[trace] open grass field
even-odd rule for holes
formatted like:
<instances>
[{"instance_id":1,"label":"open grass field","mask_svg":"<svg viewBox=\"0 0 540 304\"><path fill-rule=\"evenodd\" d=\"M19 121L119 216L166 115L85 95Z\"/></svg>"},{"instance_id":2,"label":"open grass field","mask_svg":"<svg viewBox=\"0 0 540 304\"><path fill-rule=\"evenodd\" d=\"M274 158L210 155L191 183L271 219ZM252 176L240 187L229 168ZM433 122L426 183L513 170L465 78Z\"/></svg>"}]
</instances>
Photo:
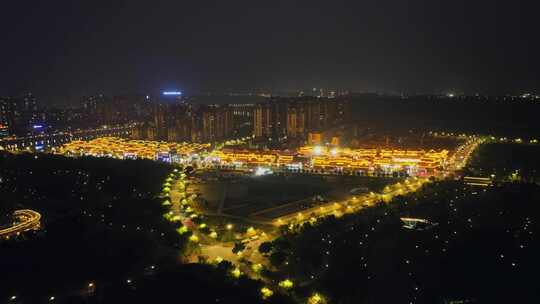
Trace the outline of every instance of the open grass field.
<instances>
[{"instance_id":1,"label":"open grass field","mask_svg":"<svg viewBox=\"0 0 540 304\"><path fill-rule=\"evenodd\" d=\"M191 192L200 194L202 204L211 212L244 217L248 217L264 210L284 205L291 205L288 209L295 210L302 206L307 207L317 203L313 197L318 196L326 201L342 200L351 196L350 191L355 188L363 187L372 191L380 191L385 185L396 182L396 179L387 179L367 177L347 176L294 175L270 175L266 176L238 176L234 178L211 180L189 186Z\"/></svg>"},{"instance_id":2,"label":"open grass field","mask_svg":"<svg viewBox=\"0 0 540 304\"><path fill-rule=\"evenodd\" d=\"M521 178L529 181L536 182L540 181L540 146L534 145L507 144L491 143L480 146L473 156L466 169L466 173L479 176L487 176L493 174L499 179L506 179L515 173Z\"/></svg>"}]
</instances>

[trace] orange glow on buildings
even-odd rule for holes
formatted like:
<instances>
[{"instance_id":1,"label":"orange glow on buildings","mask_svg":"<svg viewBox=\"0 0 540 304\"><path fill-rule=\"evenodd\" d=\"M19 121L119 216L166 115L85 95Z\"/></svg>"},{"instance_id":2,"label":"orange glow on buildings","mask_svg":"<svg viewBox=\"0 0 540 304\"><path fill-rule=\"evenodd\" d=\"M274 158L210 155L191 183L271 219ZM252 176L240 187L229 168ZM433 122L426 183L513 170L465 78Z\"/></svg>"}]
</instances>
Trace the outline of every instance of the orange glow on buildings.
<instances>
[{"instance_id":1,"label":"orange glow on buildings","mask_svg":"<svg viewBox=\"0 0 540 304\"><path fill-rule=\"evenodd\" d=\"M84 155L99 156L105 156L123 159L126 158L151 159L155 159L157 153L169 153L173 151L177 154L182 155L190 155L195 153L199 153L210 148L210 144L188 143L172 143L157 141L130 140L112 137L103 137L88 141L73 141L66 144L59 148L58 153L80 156Z\"/></svg>"},{"instance_id":2,"label":"orange glow on buildings","mask_svg":"<svg viewBox=\"0 0 540 304\"><path fill-rule=\"evenodd\" d=\"M218 158L221 163L229 164L238 163L248 165L257 165L280 166L301 162L306 166L316 169L325 169L362 170L366 171L381 168L390 171L396 171L411 168L424 170L428 173L431 173L444 165L449 154L449 150L430 150L416 149L412 150L365 148L358 149L340 148L330 148L323 146L303 146L292 152L288 151L268 150L270 151L224 149L213 153L214 157Z\"/></svg>"}]
</instances>

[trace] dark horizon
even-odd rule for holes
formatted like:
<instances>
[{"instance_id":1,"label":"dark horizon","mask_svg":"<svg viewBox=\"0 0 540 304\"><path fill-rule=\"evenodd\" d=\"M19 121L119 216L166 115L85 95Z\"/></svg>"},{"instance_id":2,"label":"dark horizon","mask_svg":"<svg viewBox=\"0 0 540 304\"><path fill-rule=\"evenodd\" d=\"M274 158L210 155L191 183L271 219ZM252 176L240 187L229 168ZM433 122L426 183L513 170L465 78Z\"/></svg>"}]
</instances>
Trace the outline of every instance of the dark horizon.
<instances>
[{"instance_id":1,"label":"dark horizon","mask_svg":"<svg viewBox=\"0 0 540 304\"><path fill-rule=\"evenodd\" d=\"M196 3L157 1L148 6L126 1L117 1L107 4L40 1L31 5L12 2L4 6L5 16L0 22L3 29L3 47L0 51L0 63L4 70L0 77L0 95L6 96L32 92L46 103L55 103L58 98L70 100L78 96L102 93L110 95L132 92L152 92L172 88L194 93L212 91L228 92L252 88L262 88L275 91L289 91L310 87L336 88L363 91L418 93L457 93L499 95L538 92L540 80L538 53L540 49L535 22L538 3L503 3L499 1L456 1L441 3L422 0L405 3L401 1L378 1L330 3L319 1L292 4L286 0L269 3L201 1Z\"/></svg>"}]
</instances>

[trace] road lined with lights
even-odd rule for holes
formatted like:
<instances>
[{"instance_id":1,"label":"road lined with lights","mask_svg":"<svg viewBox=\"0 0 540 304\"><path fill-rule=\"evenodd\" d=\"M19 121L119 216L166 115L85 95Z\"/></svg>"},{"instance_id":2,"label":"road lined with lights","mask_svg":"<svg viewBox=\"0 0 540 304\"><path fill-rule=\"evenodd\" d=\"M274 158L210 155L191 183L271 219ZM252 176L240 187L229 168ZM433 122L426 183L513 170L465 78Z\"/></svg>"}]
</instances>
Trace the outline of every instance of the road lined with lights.
<instances>
[{"instance_id":1,"label":"road lined with lights","mask_svg":"<svg viewBox=\"0 0 540 304\"><path fill-rule=\"evenodd\" d=\"M201 211L200 215L212 215L194 205L193 197L189 197L187 190L189 185L185 174L177 171L170 175L165 182L163 191L168 197L168 202L164 201L163 205L171 206L166 218L172 222L181 222L182 226L177 230L180 234L190 231L194 234L189 238L189 242L198 244L201 250L197 255L207 256L209 260L213 262L225 259L230 260L235 266L232 275L238 277L243 274L260 279L259 270L269 261L258 252L259 245L264 242L271 241L279 236L275 229L271 232L266 232L260 229L251 227L242 237L239 241L243 243L246 248L237 254L232 252L232 243L218 240L218 233L234 230L234 225L230 223L221 227L210 227L205 224L186 226L193 216L185 212L186 208L195 207L196 211ZM368 193L364 195L353 196L349 199L338 202L329 202L299 211L295 211L263 222L276 226L301 224L305 222L315 222L322 218L332 215L339 217L344 214L356 212L373 205L378 202L390 202L396 195L402 195L416 191L424 184L431 181L427 178L417 178L413 177L388 186L380 193ZM31 210L18 210L15 215L20 215L21 223L0 231L0 237L6 233L15 233L32 229L39 226L40 214ZM469 142L458 149L453 158L448 159L445 167L446 171L459 170L466 162L471 154L482 142ZM291 288L296 282L286 279L279 282L271 282L267 280L262 280L268 285L261 289L261 297L266 298L271 297L275 290ZM239 261L243 259L250 261L250 266ZM87 288L93 290L95 289L94 283L90 283ZM189 260L196 261L196 256L192 255ZM315 299L320 296L316 293L311 296ZM130 278L126 284L133 284ZM52 295L50 301L56 299ZM203 228L208 228L206 233ZM254 222L259 220L253 218ZM185 152L189 154L193 152Z\"/></svg>"},{"instance_id":2,"label":"road lined with lights","mask_svg":"<svg viewBox=\"0 0 540 304\"><path fill-rule=\"evenodd\" d=\"M189 185L186 174L175 169L167 178L163 186L162 194L164 198L163 205L169 207L168 212L163 216L169 221L182 224L177 230L178 234L190 233L189 242L193 245L197 246L201 249L187 258L192 262L197 262L199 256L205 256L209 262L216 263L225 259L230 261L235 265L230 275L237 278L244 274L250 277L263 280L266 285L261 290L261 295L263 299L270 297L276 291L290 289L296 283L289 279L273 282L260 276L260 271L269 261L257 251L261 243L271 241L280 236L276 228L266 232L262 229L251 227L244 233L239 233L231 222L218 226L211 226L207 223L193 222L195 218L204 215L214 216L195 204L194 197L188 194L187 189ZM293 212L281 215L276 218L264 219L259 221L259 217L247 219L254 222L270 224L275 227L297 225L306 222L314 223L320 219L332 215L339 217L345 214L356 212L373 205L378 202L390 202L396 195L402 195L416 191L426 183L431 181L427 178L412 177L388 186L380 193L369 193L352 197L343 201L322 203L307 209L299 210L293 208ZM455 170L459 165L452 166L453 162L461 161L465 163L469 156L479 144L469 144L464 146L457 157L449 159L446 163L446 170ZM232 252L234 242L228 242L217 239L221 234L231 232L242 237L235 237L236 241L243 244L245 248L236 253ZM23 230L34 227L30 224L40 220L41 215L38 213L26 215L28 222L10 228ZM113 153L113 157L126 158L124 152L134 152L121 149ZM315 293L310 297L316 300L320 295ZM108 145L102 144L96 145L106 149ZM127 284L132 285L132 280L128 279ZM242 259L251 263L241 263ZM185 151L187 155L195 152ZM87 287L94 288L92 283ZM76 147L76 143L70 147Z\"/></svg>"},{"instance_id":3,"label":"road lined with lights","mask_svg":"<svg viewBox=\"0 0 540 304\"><path fill-rule=\"evenodd\" d=\"M474 137L466 142L466 143L458 147L455 152L448 160L447 167L446 165L445 171L450 172L454 172L460 170L467 164L470 157L475 150L482 144L487 140L483 137Z\"/></svg>"},{"instance_id":4,"label":"road lined with lights","mask_svg":"<svg viewBox=\"0 0 540 304\"><path fill-rule=\"evenodd\" d=\"M124 137L130 135L136 124L128 124L130 125L110 126L104 126L99 128L57 132L48 134L47 133L21 137L10 137L0 139L0 150L17 151L39 151L48 148L57 147L75 140L89 140L102 137L113 136Z\"/></svg>"},{"instance_id":5,"label":"road lined with lights","mask_svg":"<svg viewBox=\"0 0 540 304\"><path fill-rule=\"evenodd\" d=\"M311 207L307 209L299 210L294 208L289 212L281 214L276 217L265 218L265 212L272 212L281 208L280 206L256 212L254 217L248 217L248 220L254 220L258 222L265 223L275 226L290 225L294 225L309 222L313 223L321 218L332 215L339 217L344 214L356 212L368 207L372 206L377 202L390 202L396 195L402 195L416 191L426 183L430 182L430 179L424 178L413 177L386 187L382 193L370 193L359 196L351 196L350 199L338 202L329 202ZM475 138L468 141L459 147L454 155L446 161L446 165L445 172L461 169L468 160L471 153L483 142ZM245 258L256 251L257 245L263 241L267 241L278 236L267 232L258 233L254 236L246 236L244 242L247 246L252 248L251 253L247 252L242 256ZM222 258L224 248L231 249L231 246L223 243L219 246L215 245L208 246L203 244L202 252L211 259L218 259ZM217 214L209 214L204 210L196 207L202 214L213 215ZM182 191L185 192L188 185L184 183ZM180 213L180 208L175 208L174 214ZM445 176L439 176L436 178L445 178Z\"/></svg>"},{"instance_id":6,"label":"road lined with lights","mask_svg":"<svg viewBox=\"0 0 540 304\"><path fill-rule=\"evenodd\" d=\"M224 259L231 261L234 265L230 275L235 278L245 275L257 279L262 279L266 286L262 287L260 291L261 298L265 299L271 297L275 292L288 290L298 283L286 278L276 281L270 281L260 275L260 271L268 262L267 258L261 255L258 250L261 243L271 241L280 236L276 229L271 228L272 232L266 232L258 228L251 227L239 238L235 238L237 242L241 242L246 247L237 253L232 252L233 242L222 241L217 238L223 233L232 233L239 234L234 224L229 223L214 227L204 223L194 224L192 220L200 215L209 215L204 210L195 205L194 197L188 194L187 189L189 185L186 174L176 170L167 177L163 185L162 194L164 198L162 204L169 207L168 212L163 216L169 221L182 224L177 230L178 234L190 233L189 242L193 245L199 246L200 250L188 257L191 262L198 262L198 256L206 256L209 262L218 263ZM330 215L339 216L345 214L359 211L381 201L388 202L394 197L415 191L430 180L426 178L412 178L388 186L380 193L368 193L364 195L355 196L351 195L350 199L339 202L330 202L315 206L311 208L286 214L266 222L274 226L283 225L296 225L306 222L313 222ZM41 217L38 213L34 214L25 215L29 221L12 228L12 232L18 229L23 229L31 228L33 223ZM308 303L320 303L324 297L315 291L307 299ZM95 292L95 286L93 282L84 287L89 294ZM476 146L463 150L464 158L474 150ZM55 301L63 296L59 294L50 295L49 301ZM133 276L125 280L125 284L134 285ZM250 261L242 264L242 260ZM103 282L99 285L107 284Z\"/></svg>"},{"instance_id":7,"label":"road lined with lights","mask_svg":"<svg viewBox=\"0 0 540 304\"><path fill-rule=\"evenodd\" d=\"M266 285L260 290L262 299L270 297L276 290L286 290L292 288L294 282L288 278L278 282L271 281L259 274L264 265L268 266L268 260L257 250L263 242L270 242L280 236L276 228L266 231L258 228L250 227L236 242L241 242L245 248L235 254L233 250L233 242L218 241L218 233L234 230L234 225L230 223L223 227L212 227L204 223L187 227L191 219L208 214L200 206L196 206L191 198L187 196L187 189L189 185L183 174L175 184L170 177L164 185L164 191L171 198L164 203L171 206L170 211L166 216L172 221L180 221L184 225L177 230L182 234L190 231L194 234L188 240L200 249L186 258L190 262L200 262L199 257L204 257L206 261L216 264L225 259L233 263L234 267L230 274L233 278L238 278L242 275L246 275L254 279L261 279ZM339 217L346 213L357 212L380 201L390 202L393 197L415 191L431 180L427 178L409 178L402 182L387 186L381 193L377 194L372 192L362 196L353 196L348 200L340 202L331 202L298 212L291 213L267 222L275 227L280 226L289 226L289 230L296 225L306 222L314 223L320 219L332 215ZM315 292L309 299L315 301L322 296ZM187 214L184 210L188 210L192 214ZM203 232L203 228L208 230ZM198 209L201 213L197 214Z\"/></svg>"},{"instance_id":8,"label":"road lined with lights","mask_svg":"<svg viewBox=\"0 0 540 304\"><path fill-rule=\"evenodd\" d=\"M35 211L27 209L18 210L14 211L13 216L15 220L14 225L4 229L0 229L0 237L7 238L11 237L11 236L19 234L26 231L39 229L40 226L41 214Z\"/></svg>"},{"instance_id":9,"label":"road lined with lights","mask_svg":"<svg viewBox=\"0 0 540 304\"><path fill-rule=\"evenodd\" d=\"M386 186L382 193L376 193L372 192L361 196L354 196L350 199L339 202L330 202L297 212L284 215L272 220L272 224L276 226L295 224L300 224L306 222L314 222L319 218L332 215L339 217L347 213L357 212L365 208L373 206L377 201L390 202L396 195L402 195L413 192L429 181L429 178L413 178L407 179L402 183L400 182Z\"/></svg>"}]
</instances>

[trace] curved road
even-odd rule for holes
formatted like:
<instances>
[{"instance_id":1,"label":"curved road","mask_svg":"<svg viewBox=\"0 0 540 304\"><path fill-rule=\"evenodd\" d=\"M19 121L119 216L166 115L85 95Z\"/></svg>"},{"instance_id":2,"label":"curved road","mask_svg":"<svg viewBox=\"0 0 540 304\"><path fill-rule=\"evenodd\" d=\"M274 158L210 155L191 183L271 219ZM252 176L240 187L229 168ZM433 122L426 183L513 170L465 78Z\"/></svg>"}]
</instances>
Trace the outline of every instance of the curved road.
<instances>
[{"instance_id":1,"label":"curved road","mask_svg":"<svg viewBox=\"0 0 540 304\"><path fill-rule=\"evenodd\" d=\"M13 216L15 220L16 224L10 227L0 230L0 237L7 238L14 234L20 233L26 231L34 229L39 228L40 224L41 214L35 211L27 209L18 210L14 211Z\"/></svg>"}]
</instances>

